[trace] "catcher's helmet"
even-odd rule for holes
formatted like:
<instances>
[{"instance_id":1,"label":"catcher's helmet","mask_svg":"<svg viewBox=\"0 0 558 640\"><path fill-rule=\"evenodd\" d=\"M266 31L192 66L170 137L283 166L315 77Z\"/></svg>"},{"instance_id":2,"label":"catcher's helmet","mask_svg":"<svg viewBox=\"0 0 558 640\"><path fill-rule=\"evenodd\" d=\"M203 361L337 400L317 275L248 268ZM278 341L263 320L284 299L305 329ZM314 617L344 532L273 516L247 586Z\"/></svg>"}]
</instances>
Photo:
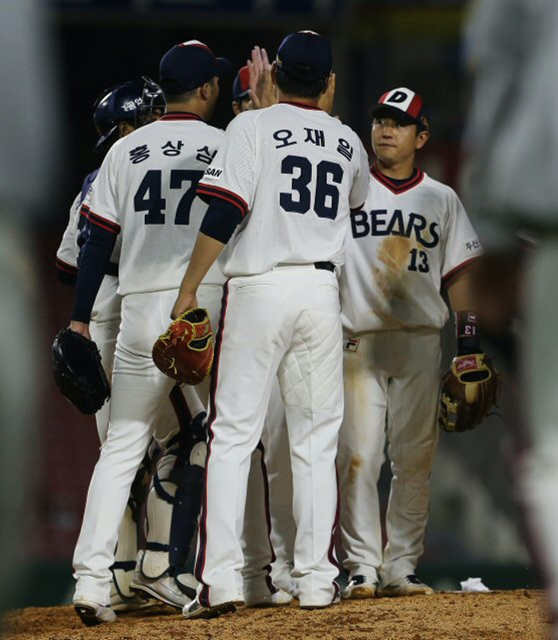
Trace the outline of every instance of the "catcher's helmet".
<instances>
[{"instance_id":1,"label":"catcher's helmet","mask_svg":"<svg viewBox=\"0 0 558 640\"><path fill-rule=\"evenodd\" d=\"M128 81L105 90L100 95L94 103L93 123L100 137L95 148L99 148L107 142L116 132L119 122L125 121L137 128L152 121L154 112L159 111L163 114L167 105L161 88L153 81L145 77L138 81Z\"/></svg>"}]
</instances>

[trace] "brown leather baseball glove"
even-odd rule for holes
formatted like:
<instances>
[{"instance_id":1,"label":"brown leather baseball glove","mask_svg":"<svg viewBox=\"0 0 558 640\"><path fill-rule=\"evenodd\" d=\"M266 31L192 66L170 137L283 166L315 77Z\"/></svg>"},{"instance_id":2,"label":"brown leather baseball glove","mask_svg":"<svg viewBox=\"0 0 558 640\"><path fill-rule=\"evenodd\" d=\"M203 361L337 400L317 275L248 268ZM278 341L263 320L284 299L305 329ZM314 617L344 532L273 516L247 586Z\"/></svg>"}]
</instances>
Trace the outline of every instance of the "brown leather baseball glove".
<instances>
[{"instance_id":1,"label":"brown leather baseball glove","mask_svg":"<svg viewBox=\"0 0 558 640\"><path fill-rule=\"evenodd\" d=\"M160 336L153 346L152 357L157 367L164 373L177 381L191 385L197 385L209 377L213 363L214 353L214 338L207 310L200 308L188 310L171 323L166 333Z\"/></svg>"}]
</instances>

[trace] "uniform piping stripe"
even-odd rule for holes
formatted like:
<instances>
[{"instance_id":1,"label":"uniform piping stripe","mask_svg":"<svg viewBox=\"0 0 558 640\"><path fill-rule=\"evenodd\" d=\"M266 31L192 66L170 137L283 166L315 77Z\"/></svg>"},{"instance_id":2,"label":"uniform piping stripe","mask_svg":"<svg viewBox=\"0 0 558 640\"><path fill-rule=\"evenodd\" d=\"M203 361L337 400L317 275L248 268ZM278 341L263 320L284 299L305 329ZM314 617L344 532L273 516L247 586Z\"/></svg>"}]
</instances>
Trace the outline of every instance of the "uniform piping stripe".
<instances>
[{"instance_id":1,"label":"uniform piping stripe","mask_svg":"<svg viewBox=\"0 0 558 640\"><path fill-rule=\"evenodd\" d=\"M234 193L222 188L199 183L197 188L196 193L221 199L230 203L237 207L240 211L243 218L248 213L248 205L244 200Z\"/></svg>"},{"instance_id":2,"label":"uniform piping stripe","mask_svg":"<svg viewBox=\"0 0 558 640\"><path fill-rule=\"evenodd\" d=\"M269 489L268 474L265 462L265 448L261 440L260 441L257 446L261 454L261 462L260 460L264 489L264 497L265 511L268 539L270 550L270 563L265 566L266 576L265 580L270 593L274 595L278 590L273 583L271 576L271 564L276 561L276 556L271 538L271 532L272 526L271 522Z\"/></svg>"},{"instance_id":3,"label":"uniform piping stripe","mask_svg":"<svg viewBox=\"0 0 558 640\"><path fill-rule=\"evenodd\" d=\"M412 176L409 180L401 184L397 184L381 173L375 164L370 169L371 175L379 182L395 194L399 194L409 190L419 184L424 178L424 172L418 168L416 175Z\"/></svg>"},{"instance_id":4,"label":"uniform piping stripe","mask_svg":"<svg viewBox=\"0 0 558 640\"><path fill-rule=\"evenodd\" d=\"M444 276L441 283L443 288L447 288L456 278L472 268L474 264L478 258L478 255L465 261L453 269Z\"/></svg>"},{"instance_id":5,"label":"uniform piping stripe","mask_svg":"<svg viewBox=\"0 0 558 640\"><path fill-rule=\"evenodd\" d=\"M116 235L120 233L121 226L117 224L110 221L94 213L90 209L87 205L82 205L80 210L80 214L82 215L93 224L110 232Z\"/></svg>"},{"instance_id":6,"label":"uniform piping stripe","mask_svg":"<svg viewBox=\"0 0 558 640\"><path fill-rule=\"evenodd\" d=\"M331 534L331 541L330 546L328 552L328 558L331 563L339 570L339 564L335 556L334 550L335 548L335 535L338 525L340 514L339 480L338 473L336 468L336 495L337 499L335 516ZM338 584L334 582L333 584L338 588Z\"/></svg>"},{"instance_id":7,"label":"uniform piping stripe","mask_svg":"<svg viewBox=\"0 0 558 640\"><path fill-rule=\"evenodd\" d=\"M168 112L159 119L159 121L168 121L189 120L193 120L202 121L202 119L199 115L189 112Z\"/></svg>"},{"instance_id":8,"label":"uniform piping stripe","mask_svg":"<svg viewBox=\"0 0 558 640\"><path fill-rule=\"evenodd\" d=\"M77 266L70 265L57 257L55 264L56 268L66 273L73 275L77 275L79 270Z\"/></svg>"},{"instance_id":9,"label":"uniform piping stripe","mask_svg":"<svg viewBox=\"0 0 558 640\"><path fill-rule=\"evenodd\" d=\"M228 282L226 282L223 289L223 293L220 320L215 345L214 363L210 383L209 416L206 427L208 434L207 453L205 469L204 487L204 491L200 518L198 552L195 565L195 575L198 581L203 585L199 595L199 601L204 606L209 606L209 586L203 582L203 572L205 567L207 538L207 475L211 457L211 447L214 436L212 425L216 416L215 396L218 382L218 371L223 332L225 327L225 321L229 291L228 288Z\"/></svg>"}]
</instances>

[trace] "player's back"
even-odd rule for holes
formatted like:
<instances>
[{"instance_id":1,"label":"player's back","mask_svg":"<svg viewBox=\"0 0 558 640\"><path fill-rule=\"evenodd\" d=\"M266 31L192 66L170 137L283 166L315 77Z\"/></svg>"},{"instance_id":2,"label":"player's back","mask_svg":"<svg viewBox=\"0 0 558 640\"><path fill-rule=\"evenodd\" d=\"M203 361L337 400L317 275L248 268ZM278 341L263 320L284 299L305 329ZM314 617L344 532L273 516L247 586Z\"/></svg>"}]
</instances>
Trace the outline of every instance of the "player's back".
<instances>
[{"instance_id":1,"label":"player's back","mask_svg":"<svg viewBox=\"0 0 558 640\"><path fill-rule=\"evenodd\" d=\"M365 199L367 180L367 156L361 142L352 130L320 109L292 103L281 103L267 109L241 114L230 124L222 151L204 177L203 183L213 186L215 190L228 191L242 199L247 217L235 237L225 272L230 276L262 273L279 264L304 264L320 261L342 262L343 247L349 206L360 206ZM360 189L353 186L362 173ZM238 153L237 163L233 162L234 150ZM235 144L235 150L226 147Z\"/></svg>"},{"instance_id":2,"label":"player's back","mask_svg":"<svg viewBox=\"0 0 558 640\"><path fill-rule=\"evenodd\" d=\"M192 251L196 235L207 207L195 194L197 183L212 160L223 137L222 131L208 125L196 116L184 113L169 113L156 122L139 129L115 144L104 161L97 179L90 190L84 203L90 214L106 220L116 232L120 227L121 247L119 275L121 294L164 290L178 287Z\"/></svg>"}]
</instances>

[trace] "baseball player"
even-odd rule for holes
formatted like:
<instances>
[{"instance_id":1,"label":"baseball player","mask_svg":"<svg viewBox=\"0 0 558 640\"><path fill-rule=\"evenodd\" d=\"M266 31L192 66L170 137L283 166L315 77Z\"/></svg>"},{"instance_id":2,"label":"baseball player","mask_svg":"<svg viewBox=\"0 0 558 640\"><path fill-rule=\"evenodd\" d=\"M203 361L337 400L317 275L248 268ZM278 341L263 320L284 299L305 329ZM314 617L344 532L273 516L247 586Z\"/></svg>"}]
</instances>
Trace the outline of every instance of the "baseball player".
<instances>
[{"instance_id":1,"label":"baseball player","mask_svg":"<svg viewBox=\"0 0 558 640\"><path fill-rule=\"evenodd\" d=\"M363 210L351 213L345 263L340 281L344 340L345 414L340 436L338 463L341 491L341 530L349 581L343 595L347 598L433 594L433 590L416 577L415 568L422 552L429 505L429 478L438 437L437 414L439 401L441 348L440 331L450 315L441 293L446 289L455 316L459 354L480 352L467 272L481 251L477 236L455 192L415 167L415 154L426 145L430 135L430 123L421 96L406 87L387 91L372 108L371 142L377 160L370 170L368 195ZM386 520L387 545L383 550L377 485L387 440L392 477Z\"/></svg>"},{"instance_id":2,"label":"baseball player","mask_svg":"<svg viewBox=\"0 0 558 640\"><path fill-rule=\"evenodd\" d=\"M103 91L94 103L93 122L99 136L95 149L98 154L105 155L114 142L164 114L166 104L160 88L148 78L136 81L128 81ZM146 600L137 597L130 587L136 562L138 547L138 495L132 491L121 525L114 564L111 568L113 578L111 584L111 604L115 610L125 611L146 605ZM115 344L120 320L120 297L117 293L118 281L118 256L116 251L108 265L92 310L90 327L91 335L101 352L102 363L109 380L112 374ZM70 209L68 223L56 255L56 269L60 282L74 286L77 280L79 256L78 239L83 243L87 232L87 220L79 215L81 205L89 188L97 176L99 168L87 175ZM95 415L100 442L104 443L107 434L110 404L110 399Z\"/></svg>"},{"instance_id":3,"label":"baseball player","mask_svg":"<svg viewBox=\"0 0 558 640\"><path fill-rule=\"evenodd\" d=\"M317 108L318 97L327 90L333 60L329 40L309 30L286 36L279 48L273 71L280 103L263 110L243 112L230 123L224 143L198 187L198 193L211 201L196 241L194 252L172 312L173 318L198 303L199 284L237 228L225 267L227 277L213 379L206 484L199 534L195 576L201 581L196 600L182 610L186 618L212 617L235 609L235 604L244 601L242 578L243 555L239 535L243 518L251 453L259 442L273 382L279 374L288 427L294 490L293 511L297 527L293 576L297 583L301 608L320 608L332 605L338 594L332 539L337 503L335 459L343 403L341 329L336 266L341 264L350 207L362 207L368 186L368 164L365 150L353 131Z\"/></svg>"},{"instance_id":4,"label":"baseball player","mask_svg":"<svg viewBox=\"0 0 558 640\"><path fill-rule=\"evenodd\" d=\"M104 269L118 237L121 244L118 291L122 298L121 322L116 344L108 434L91 480L83 523L74 556L76 587L73 605L86 624L112 621L116 618L109 604L109 579L118 528L135 473L147 449L155 425L168 404L167 399L174 382L159 371L151 359L151 348L158 335L164 332L181 277L188 262L194 239L206 207L195 195L195 188L206 167L210 164L223 137L223 132L206 124L212 113L219 94L219 76L229 67L225 60L216 58L207 46L195 39L172 47L160 61L160 80L167 102L167 113L159 120L131 134L114 145L106 156L97 178L89 190L81 210L91 223L91 232L84 246L70 328L88 337L92 306L102 278ZM223 277L217 264L200 291L200 303L214 314L220 307ZM153 579L161 563L147 563L147 576Z\"/></svg>"},{"instance_id":5,"label":"baseball player","mask_svg":"<svg viewBox=\"0 0 558 640\"><path fill-rule=\"evenodd\" d=\"M519 417L524 447L517 459L521 498L535 550L533 557L546 581L552 630L548 637L558 640L558 441L557 415L558 343L555 336L558 307L556 280L558 265L558 123L555 113L558 106L558 79L553 71L558 52L558 4L552 0L531 3L527 0L481 0L475 4L468 21L465 42L472 78L466 145L470 160L467 173L470 177L470 207L486 252L485 281L478 282L480 295L493 307L489 318L485 312L481 320L500 336L510 330L508 317L516 315L517 296L521 298L521 318L512 325L521 348L521 363L511 372L516 378L512 389L522 392L514 407ZM526 270L518 269L517 233L523 229L537 236L538 245ZM514 276L516 280L521 276L522 296L509 295ZM498 267L500 277L490 275Z\"/></svg>"},{"instance_id":6,"label":"baseball player","mask_svg":"<svg viewBox=\"0 0 558 640\"><path fill-rule=\"evenodd\" d=\"M261 441L253 452L247 491L246 508L242 540L245 562L242 573L243 577L245 602L272 605L284 605L289 604L296 589L291 577L295 531L294 521L292 517L292 477L290 466L284 407L277 378L273 385ZM235 115L256 107L262 102L258 99L259 91L252 91L250 87L256 67L261 73L268 65L266 50L254 47L251 54L251 64L240 68L233 84L233 111ZM269 594L269 587L261 588L262 566L271 565L270 575L277 591ZM252 95L256 95L256 101L252 100ZM251 587L252 581L256 588Z\"/></svg>"},{"instance_id":7,"label":"baseball player","mask_svg":"<svg viewBox=\"0 0 558 640\"><path fill-rule=\"evenodd\" d=\"M250 83L249 68L247 64L238 71L233 84L232 92L233 98L232 105L233 113L237 115L242 112L249 109L251 100L250 91Z\"/></svg>"}]
</instances>

